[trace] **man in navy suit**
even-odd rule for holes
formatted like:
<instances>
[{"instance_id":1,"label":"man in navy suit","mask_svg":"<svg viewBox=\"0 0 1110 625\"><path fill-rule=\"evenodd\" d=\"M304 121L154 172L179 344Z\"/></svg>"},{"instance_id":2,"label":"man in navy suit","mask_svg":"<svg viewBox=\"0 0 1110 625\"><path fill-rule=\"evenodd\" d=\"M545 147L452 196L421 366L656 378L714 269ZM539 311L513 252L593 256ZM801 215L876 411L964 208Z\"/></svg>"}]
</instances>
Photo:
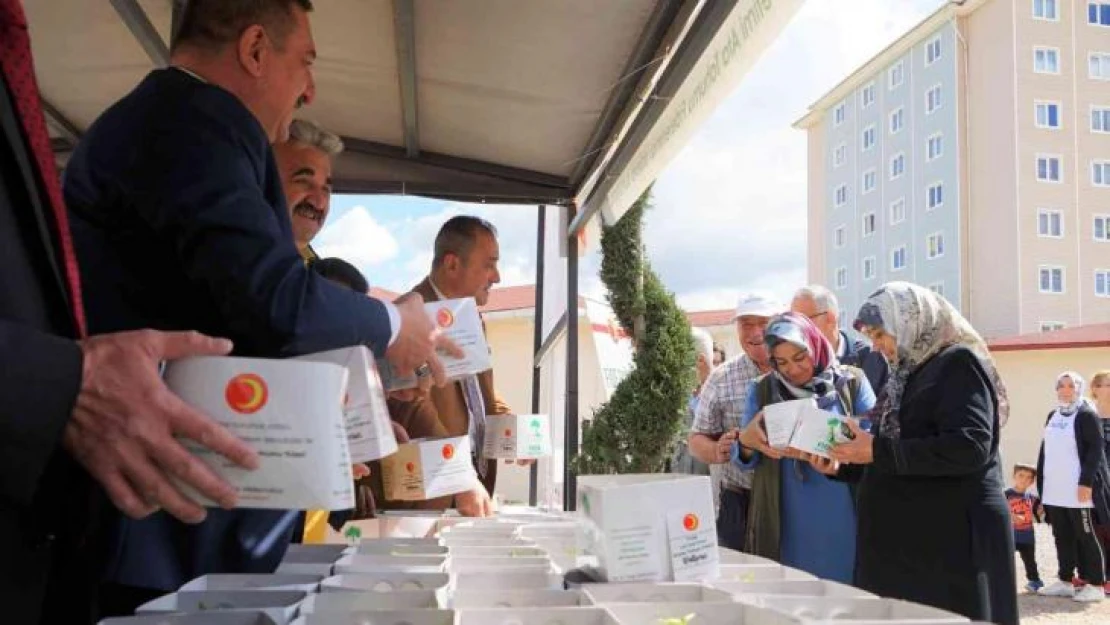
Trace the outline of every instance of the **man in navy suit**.
<instances>
[{"instance_id":1,"label":"man in navy suit","mask_svg":"<svg viewBox=\"0 0 1110 625\"><path fill-rule=\"evenodd\" d=\"M406 297L389 304L329 282L307 268L298 253L271 143L285 140L295 107L314 100L312 66L316 55L308 20L310 0L192 0L185 13L171 55L171 67L152 72L129 94L107 110L88 130L68 164L64 187L83 279L90 293L86 306L92 333L147 327L169 330L189 328L234 340L237 355L281 357L362 344L403 370L416 370L423 380L443 382L442 367L434 355L437 345L455 351L453 344L436 334L419 297ZM291 517L282 511L212 510L201 525L187 525L162 512L142 521L120 519L108 567L104 615L126 613L151 596L175 589L194 576L217 572L266 572L274 570L291 538ZM187 521L198 521L203 511L169 485L144 493L148 501Z\"/></svg>"}]
</instances>

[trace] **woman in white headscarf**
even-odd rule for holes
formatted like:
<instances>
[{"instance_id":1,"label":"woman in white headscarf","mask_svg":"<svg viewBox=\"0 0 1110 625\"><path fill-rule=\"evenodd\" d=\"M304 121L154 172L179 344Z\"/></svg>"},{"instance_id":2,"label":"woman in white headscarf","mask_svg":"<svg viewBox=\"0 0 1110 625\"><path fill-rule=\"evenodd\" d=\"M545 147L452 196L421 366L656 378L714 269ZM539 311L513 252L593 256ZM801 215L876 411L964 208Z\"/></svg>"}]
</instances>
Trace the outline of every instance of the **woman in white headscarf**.
<instances>
[{"instance_id":1,"label":"woman in white headscarf","mask_svg":"<svg viewBox=\"0 0 1110 625\"><path fill-rule=\"evenodd\" d=\"M855 325L891 363L891 376L873 413L871 433L854 426L854 440L835 447L832 456L841 463L840 478L859 480L856 585L880 596L904 599L946 609L975 620L1008 625L1018 624L1013 535L998 451L1001 427L1008 413L1005 391L982 338L946 300L930 290L897 281L883 286L865 301Z\"/></svg>"},{"instance_id":2,"label":"woman in white headscarf","mask_svg":"<svg viewBox=\"0 0 1110 625\"><path fill-rule=\"evenodd\" d=\"M1059 405L1048 415L1038 461L1038 487L1055 539L1058 562L1058 581L1041 589L1038 593L1046 596L1069 597L1082 602L1103 601L1105 578L1103 553L1094 529L1096 500L1104 500L1107 468L1101 426L1098 415L1083 394L1085 383L1079 373L1065 372L1058 377L1055 386ZM1072 579L1077 567L1082 584L1073 587Z\"/></svg>"}]
</instances>

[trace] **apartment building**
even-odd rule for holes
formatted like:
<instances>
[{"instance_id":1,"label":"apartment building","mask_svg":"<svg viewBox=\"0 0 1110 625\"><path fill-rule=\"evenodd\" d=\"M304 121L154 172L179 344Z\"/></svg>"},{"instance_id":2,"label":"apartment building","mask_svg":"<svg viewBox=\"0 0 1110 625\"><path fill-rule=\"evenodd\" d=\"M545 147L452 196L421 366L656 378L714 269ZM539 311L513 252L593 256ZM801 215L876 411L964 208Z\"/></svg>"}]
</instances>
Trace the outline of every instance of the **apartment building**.
<instances>
[{"instance_id":1,"label":"apartment building","mask_svg":"<svg viewBox=\"0 0 1110 625\"><path fill-rule=\"evenodd\" d=\"M946 4L821 98L795 126L809 134L808 279L834 287L846 309L853 310L877 287L886 281L905 280L934 288L962 310L986 336L1002 336L1110 321L1110 0L968 0Z\"/></svg>"}]
</instances>

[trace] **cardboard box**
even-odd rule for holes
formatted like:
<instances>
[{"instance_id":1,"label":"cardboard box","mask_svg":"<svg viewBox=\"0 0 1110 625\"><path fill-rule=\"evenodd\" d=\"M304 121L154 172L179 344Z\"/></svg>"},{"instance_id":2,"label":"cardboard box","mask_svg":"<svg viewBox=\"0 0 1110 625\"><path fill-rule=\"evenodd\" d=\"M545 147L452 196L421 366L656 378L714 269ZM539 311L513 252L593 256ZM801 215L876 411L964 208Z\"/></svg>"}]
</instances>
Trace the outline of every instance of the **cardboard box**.
<instances>
[{"instance_id":1,"label":"cardboard box","mask_svg":"<svg viewBox=\"0 0 1110 625\"><path fill-rule=\"evenodd\" d=\"M765 406L763 410L764 416L764 423L769 445L779 449L784 449L789 446L797 426L801 410L806 407L816 408L816 402L811 398L783 401Z\"/></svg>"},{"instance_id":2,"label":"cardboard box","mask_svg":"<svg viewBox=\"0 0 1110 625\"><path fill-rule=\"evenodd\" d=\"M342 404L347 382L347 369L328 363L224 357L197 357L170 362L163 375L168 387L184 400L209 416L256 449L260 457L260 467L253 472L240 468L196 442L182 438L181 443L238 490L240 507L285 510L308 509L342 510L354 507L353 480ZM208 505L216 505L180 482L182 493Z\"/></svg>"},{"instance_id":3,"label":"cardboard box","mask_svg":"<svg viewBox=\"0 0 1110 625\"><path fill-rule=\"evenodd\" d=\"M312 550L303 548L310 546L291 545L274 573L281 574L296 574L313 575L324 577L331 575L336 561L344 555L341 550L338 554L331 550L318 549ZM292 547L303 547L297 550Z\"/></svg>"},{"instance_id":4,"label":"cardboard box","mask_svg":"<svg viewBox=\"0 0 1110 625\"><path fill-rule=\"evenodd\" d=\"M796 597L779 597L765 603L763 607L790 617L800 624L822 624L833 621L839 625L850 624L866 624L875 625L882 623L887 625L912 623L922 625L958 624L970 622L967 618L941 609L899 600L874 598L860 599L836 597Z\"/></svg>"},{"instance_id":5,"label":"cardboard box","mask_svg":"<svg viewBox=\"0 0 1110 625\"><path fill-rule=\"evenodd\" d=\"M417 556L401 557L366 555L346 555L336 562L334 569L335 574L353 574L386 572L437 573L445 571L448 558L441 556Z\"/></svg>"},{"instance_id":6,"label":"cardboard box","mask_svg":"<svg viewBox=\"0 0 1110 625\"><path fill-rule=\"evenodd\" d=\"M497 589L495 590L482 590L456 591L451 598L451 607L457 610L504 608L572 607L588 605L582 593L576 590L527 589L506 590Z\"/></svg>"},{"instance_id":7,"label":"cardboard box","mask_svg":"<svg viewBox=\"0 0 1110 625\"><path fill-rule=\"evenodd\" d=\"M403 590L388 593L368 592L327 593L309 596L301 605L301 614L332 612L353 612L419 609L441 609L446 602L446 592L441 590Z\"/></svg>"},{"instance_id":8,"label":"cardboard box","mask_svg":"<svg viewBox=\"0 0 1110 625\"><path fill-rule=\"evenodd\" d=\"M718 575L708 581L712 582L721 581L751 582L760 581L816 580L817 577L807 572L780 565L769 566L764 564L747 565L721 564L718 568Z\"/></svg>"},{"instance_id":9,"label":"cardboard box","mask_svg":"<svg viewBox=\"0 0 1110 625\"><path fill-rule=\"evenodd\" d=\"M734 603L732 595L726 592L698 584L682 583L667 583L637 584L590 584L582 586L583 593L590 604L603 605L619 603Z\"/></svg>"},{"instance_id":10,"label":"cardboard box","mask_svg":"<svg viewBox=\"0 0 1110 625\"><path fill-rule=\"evenodd\" d=\"M604 609L592 607L545 607L543 608L508 608L484 610L464 610L458 612L458 625L623 625Z\"/></svg>"},{"instance_id":11,"label":"cardboard box","mask_svg":"<svg viewBox=\"0 0 1110 625\"><path fill-rule=\"evenodd\" d=\"M622 625L792 625L788 618L763 608L735 604L715 603L675 602L673 603L653 603L613 604L605 607Z\"/></svg>"},{"instance_id":12,"label":"cardboard box","mask_svg":"<svg viewBox=\"0 0 1110 625\"><path fill-rule=\"evenodd\" d=\"M230 613L176 614L165 614L110 618L99 621L97 625L275 625L274 621L261 612L252 613L246 612L241 613L234 612Z\"/></svg>"},{"instance_id":13,"label":"cardboard box","mask_svg":"<svg viewBox=\"0 0 1110 625\"><path fill-rule=\"evenodd\" d=\"M418 573L396 572L382 572L363 574L342 574L327 578L321 584L321 593L336 592L366 592L389 593L399 591L422 590L445 590L451 586L451 577L445 573Z\"/></svg>"},{"instance_id":14,"label":"cardboard box","mask_svg":"<svg viewBox=\"0 0 1110 625\"><path fill-rule=\"evenodd\" d=\"M330 363L345 367L348 371L348 386L343 408L352 462L370 462L397 452L397 443L392 427L386 400L386 395L372 353L364 345L301 356L297 360Z\"/></svg>"},{"instance_id":15,"label":"cardboard box","mask_svg":"<svg viewBox=\"0 0 1110 625\"><path fill-rule=\"evenodd\" d=\"M599 573L609 582L654 581L696 581L715 578L718 573L719 558L715 524L715 512L709 478L705 476L685 476L673 474L579 476L578 511L596 526L600 541L592 548L599 558Z\"/></svg>"},{"instance_id":16,"label":"cardboard box","mask_svg":"<svg viewBox=\"0 0 1110 625\"><path fill-rule=\"evenodd\" d=\"M305 614L290 625L456 625L456 613L450 610L417 609L417 610L383 611L376 612L370 611L343 613L335 612Z\"/></svg>"},{"instance_id":17,"label":"cardboard box","mask_svg":"<svg viewBox=\"0 0 1110 625\"><path fill-rule=\"evenodd\" d=\"M546 556L538 557L452 557L448 565L448 571L461 576L465 575L503 572L507 573L528 572L545 573L553 570L551 560Z\"/></svg>"},{"instance_id":18,"label":"cardboard box","mask_svg":"<svg viewBox=\"0 0 1110 625\"><path fill-rule=\"evenodd\" d=\"M263 613L278 625L286 625L295 617L302 601L308 596L306 592L292 591L275 591L230 590L228 591L183 591L163 596L138 607L135 614L206 613Z\"/></svg>"},{"instance_id":19,"label":"cardboard box","mask_svg":"<svg viewBox=\"0 0 1110 625\"><path fill-rule=\"evenodd\" d=\"M552 456L550 420L546 414L526 414L522 415L487 415L484 445L484 452L487 458L518 460L543 458Z\"/></svg>"},{"instance_id":20,"label":"cardboard box","mask_svg":"<svg viewBox=\"0 0 1110 625\"><path fill-rule=\"evenodd\" d=\"M459 575L454 578L454 587L456 592L467 592L475 590L487 590L494 588L505 590L532 589L550 589L555 590L564 589L562 575L550 571L546 571L534 568L500 571L486 572L476 575Z\"/></svg>"},{"instance_id":21,"label":"cardboard box","mask_svg":"<svg viewBox=\"0 0 1110 625\"><path fill-rule=\"evenodd\" d=\"M454 557L467 558L488 558L492 557L499 558L547 558L549 553L538 547L524 545L518 546L503 545L493 546L481 546L461 545L459 546L443 547L450 550L450 554Z\"/></svg>"},{"instance_id":22,"label":"cardboard box","mask_svg":"<svg viewBox=\"0 0 1110 625\"><path fill-rule=\"evenodd\" d=\"M483 372L492 368L491 356L478 308L473 297L467 298L436 301L425 303L425 312L439 330L465 352L463 358L455 358L442 352L438 353L448 379L453 380ZM396 370L386 360L379 360L378 364L384 388L388 391L415 388L418 383L413 372Z\"/></svg>"},{"instance_id":23,"label":"cardboard box","mask_svg":"<svg viewBox=\"0 0 1110 625\"><path fill-rule=\"evenodd\" d=\"M401 501L421 501L468 491L478 485L477 476L472 464L470 440L467 436L434 439L421 439L400 445L396 453L381 460L383 486L386 498Z\"/></svg>"},{"instance_id":24,"label":"cardboard box","mask_svg":"<svg viewBox=\"0 0 1110 625\"><path fill-rule=\"evenodd\" d=\"M845 424L845 417L819 409L813 399L799 399L772 404L764 408L764 419L769 444L780 449L788 447L827 458L829 451L833 445L850 440L850 431Z\"/></svg>"},{"instance_id":25,"label":"cardboard box","mask_svg":"<svg viewBox=\"0 0 1110 625\"><path fill-rule=\"evenodd\" d=\"M774 560L737 551L723 547L718 547L719 560L721 565L764 566L782 566Z\"/></svg>"},{"instance_id":26,"label":"cardboard box","mask_svg":"<svg viewBox=\"0 0 1110 625\"><path fill-rule=\"evenodd\" d=\"M323 577L319 575L295 574L211 574L195 578L181 587L180 591L253 590L290 590L311 593L316 592Z\"/></svg>"},{"instance_id":27,"label":"cardboard box","mask_svg":"<svg viewBox=\"0 0 1110 625\"><path fill-rule=\"evenodd\" d=\"M748 603L758 603L763 600L773 600L783 596L831 597L858 598L875 598L872 594L852 586L826 580L811 579L813 580L757 580L748 582L732 580L716 580L708 582L709 586L728 592L738 600L742 599Z\"/></svg>"}]
</instances>

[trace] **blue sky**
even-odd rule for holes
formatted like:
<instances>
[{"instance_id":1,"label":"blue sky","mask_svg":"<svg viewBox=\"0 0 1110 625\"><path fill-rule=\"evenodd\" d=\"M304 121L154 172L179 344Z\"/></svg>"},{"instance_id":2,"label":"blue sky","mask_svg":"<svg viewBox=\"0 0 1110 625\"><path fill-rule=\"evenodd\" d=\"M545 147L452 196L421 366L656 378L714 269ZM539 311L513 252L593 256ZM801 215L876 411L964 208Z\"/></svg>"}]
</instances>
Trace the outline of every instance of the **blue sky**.
<instances>
[{"instance_id":1,"label":"blue sky","mask_svg":"<svg viewBox=\"0 0 1110 625\"><path fill-rule=\"evenodd\" d=\"M645 237L649 260L686 309L697 310L731 307L742 290L769 290L784 299L805 280L806 218L806 134L790 127L809 105L875 54L943 4L943 0L808 0L731 96L716 111L659 178L655 186L655 209L647 215ZM340 256L360 267L372 284L396 291L406 291L425 275L430 265L432 242L440 224L454 214L476 213L492 221L501 232L502 285L531 284L534 280L536 207L470 205L410 197L384 196L336 196L327 225L313 245L324 255ZM597 278L598 257L592 252L581 263L580 285L585 293L600 298L605 291Z\"/></svg>"}]
</instances>

